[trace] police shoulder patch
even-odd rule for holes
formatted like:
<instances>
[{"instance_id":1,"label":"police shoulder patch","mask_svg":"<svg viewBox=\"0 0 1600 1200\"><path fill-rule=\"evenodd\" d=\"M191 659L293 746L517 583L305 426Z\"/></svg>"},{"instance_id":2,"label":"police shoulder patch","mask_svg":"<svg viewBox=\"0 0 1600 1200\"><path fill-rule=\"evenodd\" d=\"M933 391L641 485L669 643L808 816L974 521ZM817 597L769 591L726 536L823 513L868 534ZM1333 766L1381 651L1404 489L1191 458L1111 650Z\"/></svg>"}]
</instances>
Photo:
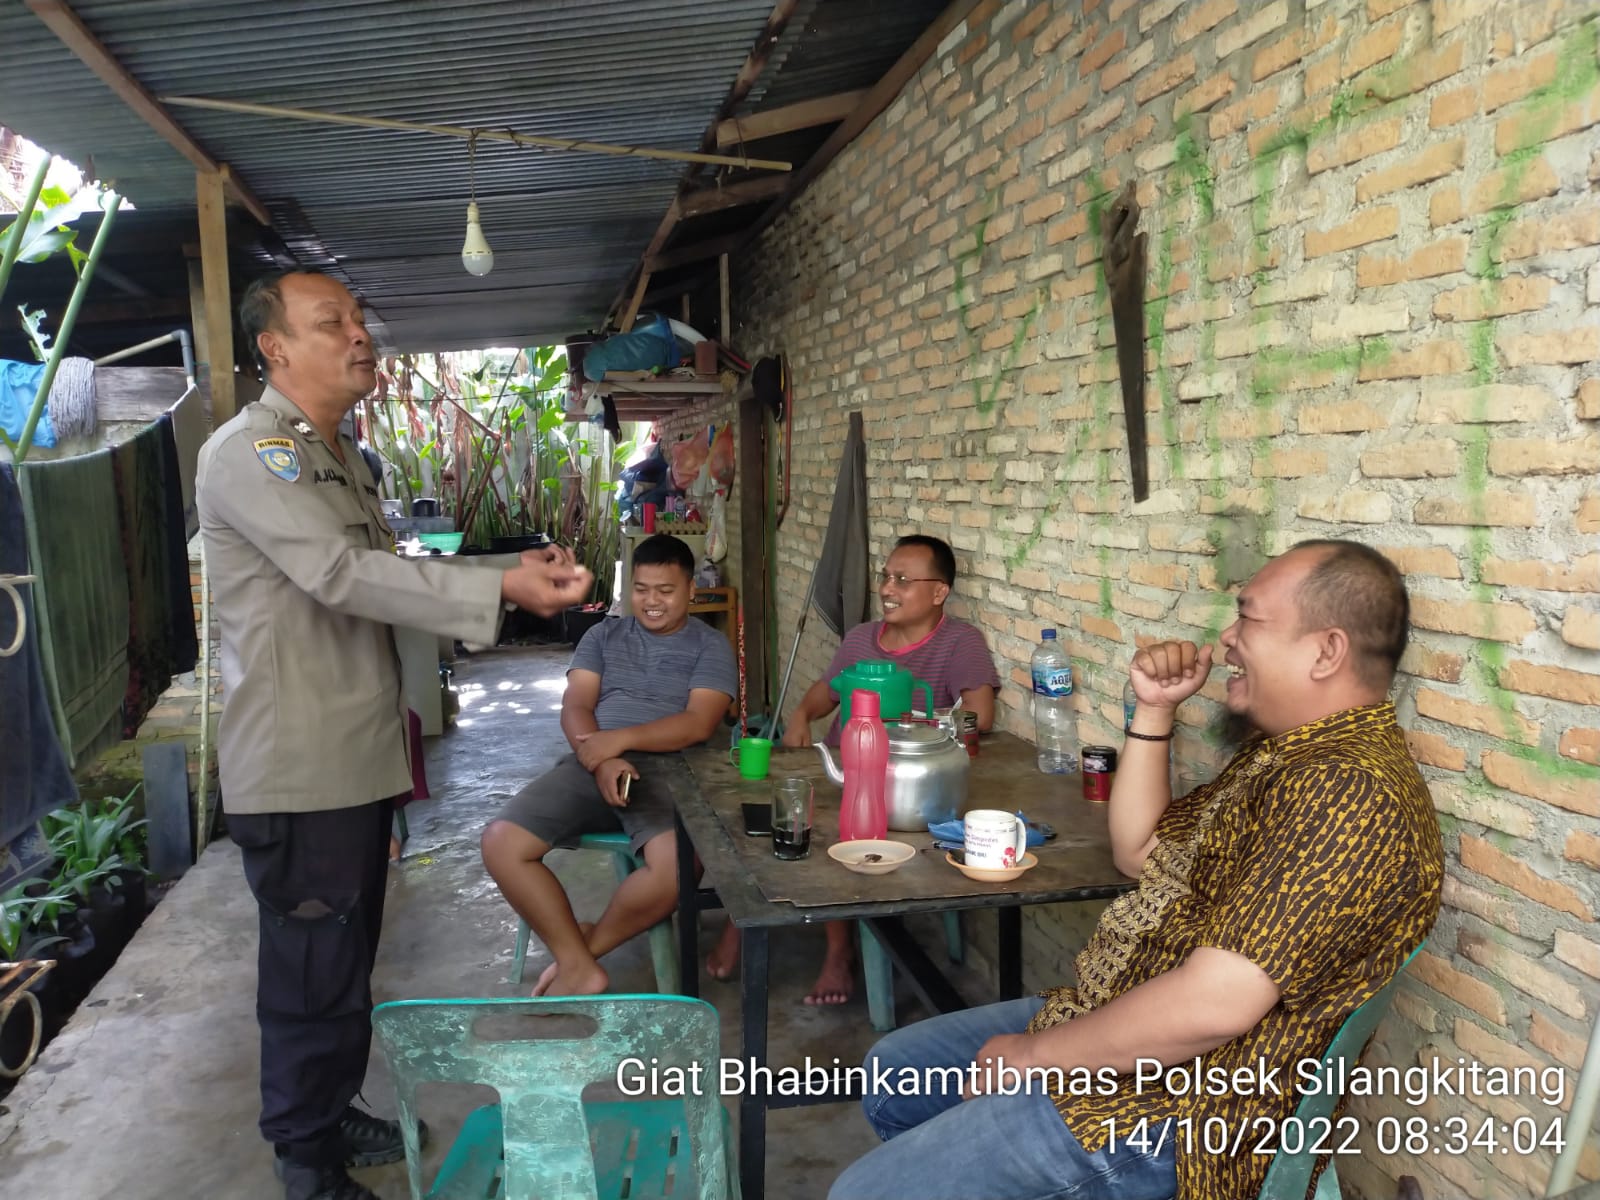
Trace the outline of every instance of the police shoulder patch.
<instances>
[{"instance_id":1,"label":"police shoulder patch","mask_svg":"<svg viewBox=\"0 0 1600 1200\"><path fill-rule=\"evenodd\" d=\"M298 480L301 472L301 465L293 439L282 437L274 437L253 441L253 447L258 458L270 473L284 481L292 483Z\"/></svg>"}]
</instances>

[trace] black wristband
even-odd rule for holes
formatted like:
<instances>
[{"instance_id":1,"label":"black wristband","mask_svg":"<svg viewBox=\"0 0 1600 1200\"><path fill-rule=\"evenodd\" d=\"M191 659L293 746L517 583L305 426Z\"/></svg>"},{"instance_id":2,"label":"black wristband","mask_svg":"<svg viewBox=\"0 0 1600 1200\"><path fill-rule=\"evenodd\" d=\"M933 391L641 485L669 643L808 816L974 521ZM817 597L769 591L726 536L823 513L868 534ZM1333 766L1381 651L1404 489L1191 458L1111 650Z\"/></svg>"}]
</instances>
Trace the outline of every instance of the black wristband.
<instances>
[{"instance_id":1,"label":"black wristband","mask_svg":"<svg viewBox=\"0 0 1600 1200\"><path fill-rule=\"evenodd\" d=\"M1159 742L1172 741L1175 734L1171 731L1161 735L1154 735L1136 732L1126 728L1124 732L1125 737L1144 741Z\"/></svg>"}]
</instances>

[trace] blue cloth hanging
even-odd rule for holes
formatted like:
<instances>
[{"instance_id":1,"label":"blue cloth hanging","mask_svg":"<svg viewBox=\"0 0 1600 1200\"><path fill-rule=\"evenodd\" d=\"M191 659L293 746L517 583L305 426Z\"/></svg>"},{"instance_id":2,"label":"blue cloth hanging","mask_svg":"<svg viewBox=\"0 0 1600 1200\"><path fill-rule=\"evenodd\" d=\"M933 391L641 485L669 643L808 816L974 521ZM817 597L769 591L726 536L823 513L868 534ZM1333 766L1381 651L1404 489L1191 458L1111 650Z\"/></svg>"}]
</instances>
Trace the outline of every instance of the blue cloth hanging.
<instances>
[{"instance_id":1,"label":"blue cloth hanging","mask_svg":"<svg viewBox=\"0 0 1600 1200\"><path fill-rule=\"evenodd\" d=\"M31 363L0 359L0 427L13 442L20 438L46 368L45 363ZM32 439L32 445L44 448L53 448L56 444L56 436L47 407L41 416Z\"/></svg>"}]
</instances>

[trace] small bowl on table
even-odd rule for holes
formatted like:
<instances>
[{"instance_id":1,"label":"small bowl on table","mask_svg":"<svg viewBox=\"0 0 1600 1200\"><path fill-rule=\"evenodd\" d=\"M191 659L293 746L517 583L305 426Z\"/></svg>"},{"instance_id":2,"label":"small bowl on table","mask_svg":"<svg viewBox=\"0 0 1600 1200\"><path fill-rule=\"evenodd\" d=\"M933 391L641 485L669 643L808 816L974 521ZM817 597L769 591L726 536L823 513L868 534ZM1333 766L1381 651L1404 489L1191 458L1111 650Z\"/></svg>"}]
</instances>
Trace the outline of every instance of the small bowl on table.
<instances>
[{"instance_id":1,"label":"small bowl on table","mask_svg":"<svg viewBox=\"0 0 1600 1200\"><path fill-rule=\"evenodd\" d=\"M833 844L828 849L828 856L852 871L868 875L880 875L890 873L915 857L915 849L908 844L884 839L857 839Z\"/></svg>"},{"instance_id":2,"label":"small bowl on table","mask_svg":"<svg viewBox=\"0 0 1600 1200\"><path fill-rule=\"evenodd\" d=\"M946 861L974 881L990 883L1003 883L1013 881L1038 864L1036 856L1031 853L1025 853L1023 858L1012 867L998 868L988 868L968 865L964 860L964 851L946 851Z\"/></svg>"}]
</instances>

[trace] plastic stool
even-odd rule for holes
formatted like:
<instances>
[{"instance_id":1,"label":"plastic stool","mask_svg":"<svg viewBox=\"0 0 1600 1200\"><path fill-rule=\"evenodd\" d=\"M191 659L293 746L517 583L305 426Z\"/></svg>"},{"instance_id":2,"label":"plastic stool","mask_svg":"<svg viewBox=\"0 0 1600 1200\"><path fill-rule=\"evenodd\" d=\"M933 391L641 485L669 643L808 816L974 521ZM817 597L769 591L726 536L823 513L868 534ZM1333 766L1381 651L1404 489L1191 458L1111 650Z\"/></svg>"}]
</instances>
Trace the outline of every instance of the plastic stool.
<instances>
[{"instance_id":1,"label":"plastic stool","mask_svg":"<svg viewBox=\"0 0 1600 1200\"><path fill-rule=\"evenodd\" d=\"M647 931L658 993L678 995L681 991L677 952L672 919L668 918ZM643 863L632 852L630 840L626 834L619 832L581 835L578 849L604 851L611 855L616 878L619 884ZM519 986L522 982L531 929L526 922L519 920L510 984Z\"/></svg>"},{"instance_id":2,"label":"plastic stool","mask_svg":"<svg viewBox=\"0 0 1600 1200\"><path fill-rule=\"evenodd\" d=\"M894 995L893 963L865 922L858 922L861 938L861 953L871 1026L878 1032L892 1031L896 1026ZM959 963L964 959L964 948L958 911L944 913L946 948L950 962Z\"/></svg>"}]
</instances>

